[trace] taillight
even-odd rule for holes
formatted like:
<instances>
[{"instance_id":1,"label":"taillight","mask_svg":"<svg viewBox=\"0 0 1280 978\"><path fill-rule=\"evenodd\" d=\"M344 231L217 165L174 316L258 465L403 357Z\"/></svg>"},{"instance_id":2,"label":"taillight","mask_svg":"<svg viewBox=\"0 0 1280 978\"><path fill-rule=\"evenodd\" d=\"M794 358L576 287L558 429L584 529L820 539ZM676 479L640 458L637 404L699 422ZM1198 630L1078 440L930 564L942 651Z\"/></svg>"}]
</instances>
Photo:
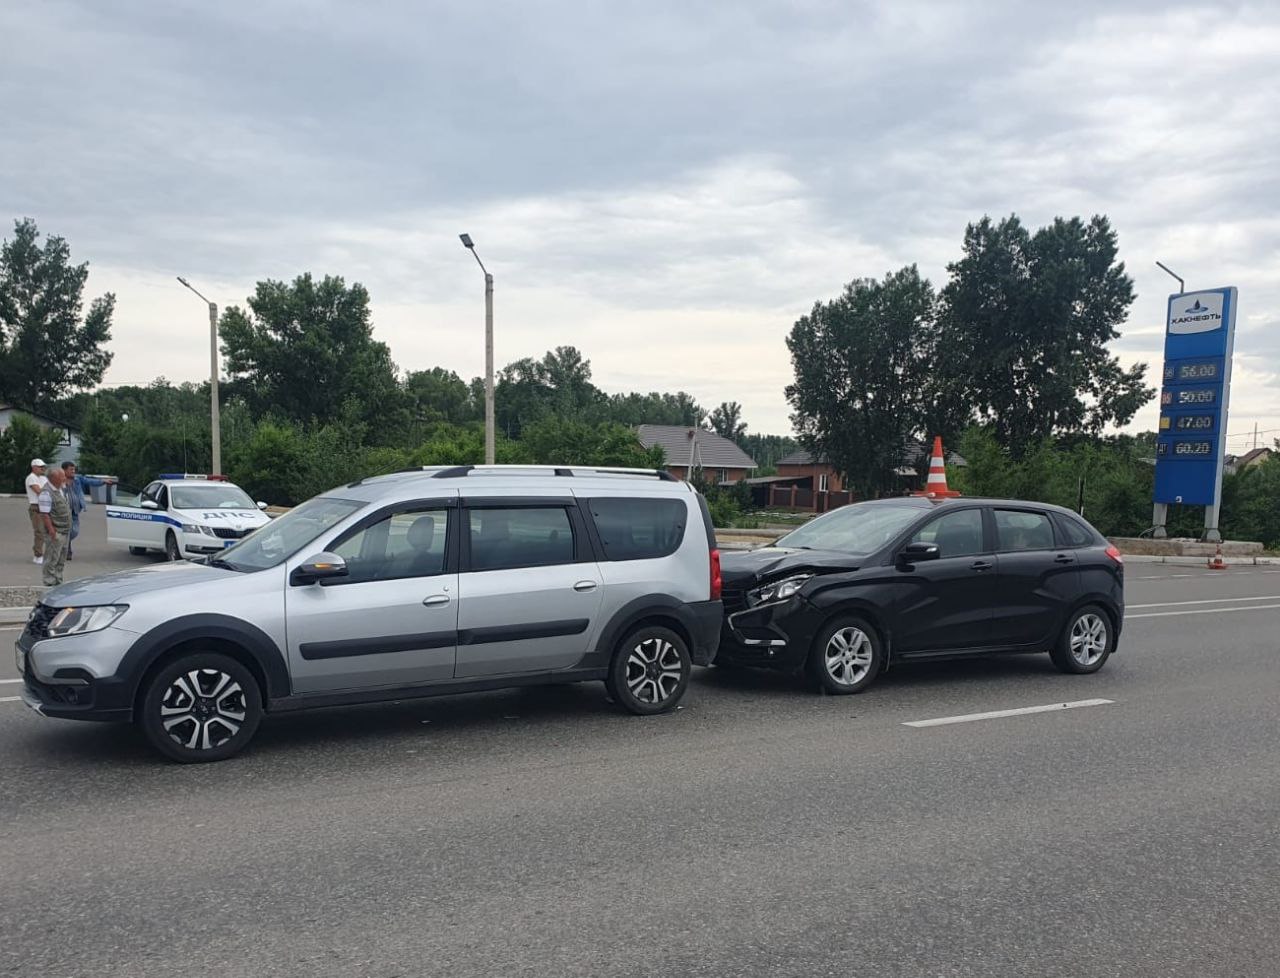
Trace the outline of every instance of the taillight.
<instances>
[{"instance_id":1,"label":"taillight","mask_svg":"<svg viewBox=\"0 0 1280 978\"><path fill-rule=\"evenodd\" d=\"M718 549L712 549L710 553L710 600L721 600L723 584L720 553Z\"/></svg>"},{"instance_id":2,"label":"taillight","mask_svg":"<svg viewBox=\"0 0 1280 978\"><path fill-rule=\"evenodd\" d=\"M1118 548L1113 545L1109 545L1106 549L1105 554L1119 565L1124 563L1122 555Z\"/></svg>"}]
</instances>

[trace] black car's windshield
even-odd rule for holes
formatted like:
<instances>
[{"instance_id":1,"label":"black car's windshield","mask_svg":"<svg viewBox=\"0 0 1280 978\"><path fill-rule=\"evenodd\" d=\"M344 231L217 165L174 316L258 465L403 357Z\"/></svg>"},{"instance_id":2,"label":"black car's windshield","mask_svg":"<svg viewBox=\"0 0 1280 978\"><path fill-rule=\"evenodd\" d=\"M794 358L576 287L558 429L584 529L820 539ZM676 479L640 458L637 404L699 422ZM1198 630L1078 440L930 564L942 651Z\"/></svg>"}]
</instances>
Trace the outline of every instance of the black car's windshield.
<instances>
[{"instance_id":1,"label":"black car's windshield","mask_svg":"<svg viewBox=\"0 0 1280 978\"><path fill-rule=\"evenodd\" d=\"M241 571L257 571L276 566L352 513L368 504L362 501L330 497L316 497L281 515L220 555L218 565Z\"/></svg>"},{"instance_id":2,"label":"black car's windshield","mask_svg":"<svg viewBox=\"0 0 1280 978\"><path fill-rule=\"evenodd\" d=\"M173 509L196 510L215 510L220 509L253 510L257 508L253 500L239 487L224 483L212 482L207 484L183 486L171 486L171 505Z\"/></svg>"},{"instance_id":3,"label":"black car's windshield","mask_svg":"<svg viewBox=\"0 0 1280 978\"><path fill-rule=\"evenodd\" d=\"M853 504L830 512L811 521L779 539L775 545L786 548L831 550L860 555L873 553L889 542L922 514L921 507L904 505L867 505Z\"/></svg>"}]
</instances>

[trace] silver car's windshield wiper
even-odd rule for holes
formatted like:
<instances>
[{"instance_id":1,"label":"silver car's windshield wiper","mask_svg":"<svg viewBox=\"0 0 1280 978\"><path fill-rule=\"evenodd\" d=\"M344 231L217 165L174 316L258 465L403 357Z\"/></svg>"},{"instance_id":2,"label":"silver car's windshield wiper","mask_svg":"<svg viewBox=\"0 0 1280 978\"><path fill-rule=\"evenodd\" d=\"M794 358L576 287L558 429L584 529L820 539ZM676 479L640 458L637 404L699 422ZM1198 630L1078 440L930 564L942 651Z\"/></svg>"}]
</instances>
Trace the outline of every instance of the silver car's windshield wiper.
<instances>
[{"instance_id":1,"label":"silver car's windshield wiper","mask_svg":"<svg viewBox=\"0 0 1280 978\"><path fill-rule=\"evenodd\" d=\"M218 567L234 571L238 571L239 569L236 565L222 558L211 558L207 561L209 566Z\"/></svg>"}]
</instances>

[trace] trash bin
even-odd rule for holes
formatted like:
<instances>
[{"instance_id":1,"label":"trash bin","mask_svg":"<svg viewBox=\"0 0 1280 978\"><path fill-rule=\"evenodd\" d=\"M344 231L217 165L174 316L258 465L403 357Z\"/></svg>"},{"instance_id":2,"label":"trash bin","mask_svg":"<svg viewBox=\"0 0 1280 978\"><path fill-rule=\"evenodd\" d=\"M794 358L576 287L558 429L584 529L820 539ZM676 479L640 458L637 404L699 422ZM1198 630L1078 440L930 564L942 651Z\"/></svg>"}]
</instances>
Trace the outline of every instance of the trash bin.
<instances>
[{"instance_id":1,"label":"trash bin","mask_svg":"<svg viewBox=\"0 0 1280 978\"><path fill-rule=\"evenodd\" d=\"M103 484L90 486L91 501L96 504L115 504L117 484L115 476L94 475L89 478L105 480Z\"/></svg>"}]
</instances>

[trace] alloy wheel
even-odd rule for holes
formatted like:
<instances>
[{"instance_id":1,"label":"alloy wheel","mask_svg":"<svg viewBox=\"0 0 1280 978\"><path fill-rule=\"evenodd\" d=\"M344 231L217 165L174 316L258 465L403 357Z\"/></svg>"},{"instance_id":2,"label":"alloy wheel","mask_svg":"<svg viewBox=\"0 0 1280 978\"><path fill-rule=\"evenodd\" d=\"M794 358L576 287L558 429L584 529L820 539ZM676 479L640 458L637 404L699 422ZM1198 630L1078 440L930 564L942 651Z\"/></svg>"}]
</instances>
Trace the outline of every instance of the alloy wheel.
<instances>
[{"instance_id":1,"label":"alloy wheel","mask_svg":"<svg viewBox=\"0 0 1280 978\"><path fill-rule=\"evenodd\" d=\"M1073 659L1081 666L1092 666L1105 654L1108 641L1108 633L1106 624L1098 614L1087 613L1080 616L1073 625L1070 636L1070 650Z\"/></svg>"},{"instance_id":2,"label":"alloy wheel","mask_svg":"<svg viewBox=\"0 0 1280 978\"><path fill-rule=\"evenodd\" d=\"M189 750L209 750L224 744L239 732L247 714L245 693L240 683L227 673L213 667L192 670L176 678L165 691L160 709L162 727L174 742Z\"/></svg>"},{"instance_id":3,"label":"alloy wheel","mask_svg":"<svg viewBox=\"0 0 1280 978\"><path fill-rule=\"evenodd\" d=\"M633 696L642 703L657 705L663 703L673 695L679 687L683 676L682 662L680 654L673 644L663 639L655 637L640 641L629 654L626 665L626 683Z\"/></svg>"},{"instance_id":4,"label":"alloy wheel","mask_svg":"<svg viewBox=\"0 0 1280 978\"><path fill-rule=\"evenodd\" d=\"M836 630L831 636L824 651L824 666L830 677L839 685L851 686L861 681L871 669L874 652L870 638L859 628L851 626Z\"/></svg>"}]
</instances>

